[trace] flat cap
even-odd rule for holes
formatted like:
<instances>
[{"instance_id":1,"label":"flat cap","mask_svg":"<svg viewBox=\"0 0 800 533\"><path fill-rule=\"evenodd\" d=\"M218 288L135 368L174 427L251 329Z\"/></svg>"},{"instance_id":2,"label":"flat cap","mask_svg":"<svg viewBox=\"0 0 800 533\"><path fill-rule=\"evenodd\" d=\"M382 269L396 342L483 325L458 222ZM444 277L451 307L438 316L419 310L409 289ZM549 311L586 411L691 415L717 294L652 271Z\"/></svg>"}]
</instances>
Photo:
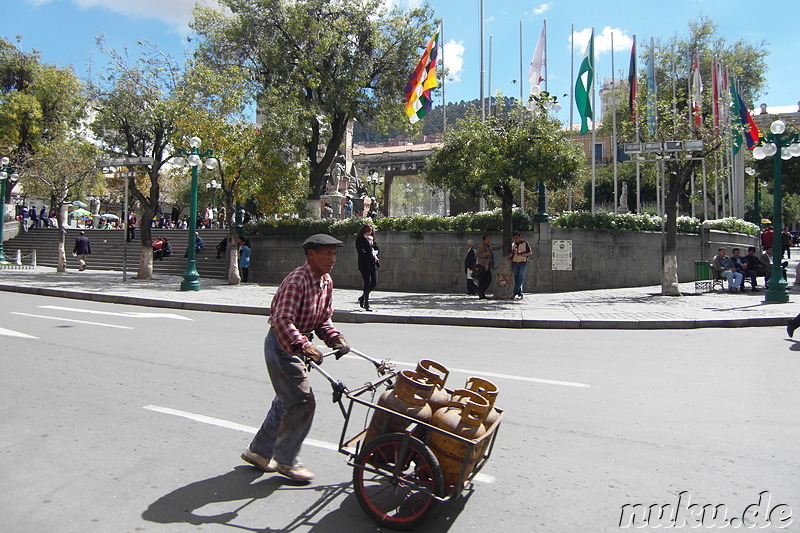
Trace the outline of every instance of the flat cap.
<instances>
[{"instance_id":1,"label":"flat cap","mask_svg":"<svg viewBox=\"0 0 800 533\"><path fill-rule=\"evenodd\" d=\"M307 238L303 243L303 250L315 249L327 246L343 246L343 242L327 234L316 234Z\"/></svg>"}]
</instances>

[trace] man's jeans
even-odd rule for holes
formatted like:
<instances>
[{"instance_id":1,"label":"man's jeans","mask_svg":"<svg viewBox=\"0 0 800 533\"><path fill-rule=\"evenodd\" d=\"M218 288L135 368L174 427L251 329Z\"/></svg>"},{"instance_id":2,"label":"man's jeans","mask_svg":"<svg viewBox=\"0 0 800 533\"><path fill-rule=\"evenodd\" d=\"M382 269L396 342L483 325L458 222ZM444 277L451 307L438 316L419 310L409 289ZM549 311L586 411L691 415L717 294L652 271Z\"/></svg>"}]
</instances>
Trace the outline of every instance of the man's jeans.
<instances>
[{"instance_id":1,"label":"man's jeans","mask_svg":"<svg viewBox=\"0 0 800 533\"><path fill-rule=\"evenodd\" d=\"M735 272L731 270L727 270L722 272L721 271L721 276L727 280L728 284L729 290L735 290L740 288L743 279L743 275L739 272Z\"/></svg>"},{"instance_id":2,"label":"man's jeans","mask_svg":"<svg viewBox=\"0 0 800 533\"><path fill-rule=\"evenodd\" d=\"M522 296L523 294L522 288L526 272L527 262L517 262L512 264L515 284L514 285L514 289L513 296L517 295Z\"/></svg>"},{"instance_id":3,"label":"man's jeans","mask_svg":"<svg viewBox=\"0 0 800 533\"><path fill-rule=\"evenodd\" d=\"M315 399L307 375L307 369L300 357L286 353L279 346L274 333L271 329L265 340L265 358L269 375L276 393L270 409L262 425L250 445L250 450L267 459L274 458L279 464L291 465L299 461L299 450L311 427L315 410Z\"/></svg>"}]
</instances>

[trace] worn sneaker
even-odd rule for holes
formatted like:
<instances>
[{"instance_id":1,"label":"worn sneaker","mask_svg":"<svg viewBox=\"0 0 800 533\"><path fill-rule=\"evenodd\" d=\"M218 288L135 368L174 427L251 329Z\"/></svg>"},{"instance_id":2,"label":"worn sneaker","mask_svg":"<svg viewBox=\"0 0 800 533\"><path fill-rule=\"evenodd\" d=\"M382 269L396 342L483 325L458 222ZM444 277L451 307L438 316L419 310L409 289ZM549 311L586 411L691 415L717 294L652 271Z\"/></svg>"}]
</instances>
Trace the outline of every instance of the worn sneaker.
<instances>
[{"instance_id":1,"label":"worn sneaker","mask_svg":"<svg viewBox=\"0 0 800 533\"><path fill-rule=\"evenodd\" d=\"M287 465L277 464L277 472L286 477L293 480L306 482L314 479L315 475L300 463L296 463L292 465Z\"/></svg>"},{"instance_id":2,"label":"worn sneaker","mask_svg":"<svg viewBox=\"0 0 800 533\"><path fill-rule=\"evenodd\" d=\"M268 460L262 456L251 451L248 447L241 455L241 459L267 473L273 473L279 470L277 462L273 459Z\"/></svg>"}]
</instances>

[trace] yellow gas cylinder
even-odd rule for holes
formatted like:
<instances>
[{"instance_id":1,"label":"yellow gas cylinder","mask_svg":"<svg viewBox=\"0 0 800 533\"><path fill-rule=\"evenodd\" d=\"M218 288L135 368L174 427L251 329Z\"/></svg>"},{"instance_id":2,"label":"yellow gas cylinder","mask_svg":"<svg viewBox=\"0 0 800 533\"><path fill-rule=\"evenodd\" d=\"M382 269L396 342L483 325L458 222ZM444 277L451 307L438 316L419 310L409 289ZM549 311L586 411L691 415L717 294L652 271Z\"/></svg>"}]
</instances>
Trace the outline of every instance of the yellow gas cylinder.
<instances>
[{"instance_id":1,"label":"yellow gas cylinder","mask_svg":"<svg viewBox=\"0 0 800 533\"><path fill-rule=\"evenodd\" d=\"M488 429L499 417L499 413L493 408L498 394L498 387L493 383L485 379L477 377L471 377L467 380L465 388L478 393L488 400L490 407L489 412L484 422L484 426Z\"/></svg>"},{"instance_id":2,"label":"yellow gas cylinder","mask_svg":"<svg viewBox=\"0 0 800 533\"><path fill-rule=\"evenodd\" d=\"M449 406L441 408L434 413L431 424L436 427L465 438L474 440L486 433L483 423L490 407L488 401L478 393L465 389L458 389L453 392ZM432 432L430 439L430 447L439 461L443 476L444 482L448 487L454 486L458 481L464 461L466 461L466 475L470 474L474 469L476 463L480 456L480 450L475 446L461 442L447 435L437 432Z\"/></svg>"},{"instance_id":3,"label":"yellow gas cylinder","mask_svg":"<svg viewBox=\"0 0 800 533\"><path fill-rule=\"evenodd\" d=\"M430 359L423 359L418 362L416 372L429 383L434 385L429 402L433 412L436 412L440 408L448 406L450 399L450 394L444 389L447 378L449 375L449 370L442 364Z\"/></svg>"},{"instance_id":4,"label":"yellow gas cylinder","mask_svg":"<svg viewBox=\"0 0 800 533\"><path fill-rule=\"evenodd\" d=\"M384 392L379 399L378 405L424 422L430 422L433 412L428 402L434 385L424 380L415 372L411 370L403 370L397 374L395 387ZM385 434L404 431L409 425L408 421L380 410L375 409L363 443L366 443L377 436Z\"/></svg>"}]
</instances>

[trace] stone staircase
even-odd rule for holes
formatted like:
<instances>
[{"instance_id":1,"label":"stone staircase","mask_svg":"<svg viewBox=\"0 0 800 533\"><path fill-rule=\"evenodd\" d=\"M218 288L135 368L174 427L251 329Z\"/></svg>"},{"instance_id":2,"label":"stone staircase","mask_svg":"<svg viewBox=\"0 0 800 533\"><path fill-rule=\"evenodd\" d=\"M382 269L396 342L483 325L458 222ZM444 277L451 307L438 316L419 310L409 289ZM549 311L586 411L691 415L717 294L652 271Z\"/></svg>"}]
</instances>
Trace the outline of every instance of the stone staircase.
<instances>
[{"instance_id":1,"label":"stone staircase","mask_svg":"<svg viewBox=\"0 0 800 533\"><path fill-rule=\"evenodd\" d=\"M20 234L4 243L5 257L13 259L19 248L24 258L36 249L37 265L57 268L58 229L38 228ZM125 230L86 230L86 236L90 239L92 254L87 257L87 270L111 270L122 271L125 243ZM196 266L201 278L227 278L225 255L216 260L216 245L228 234L228 230L216 229L206 229L199 232L206 248L196 254ZM186 260L183 256L186 251L188 236L188 230L153 229L153 238L161 235L168 237L173 250L173 255L162 260L153 262L153 274L181 275L186 271ZM137 270L141 251L140 234L137 229L135 242L127 243L127 272L135 274ZM65 243L68 269L78 269L78 261L70 255L80 230L68 228Z\"/></svg>"}]
</instances>

